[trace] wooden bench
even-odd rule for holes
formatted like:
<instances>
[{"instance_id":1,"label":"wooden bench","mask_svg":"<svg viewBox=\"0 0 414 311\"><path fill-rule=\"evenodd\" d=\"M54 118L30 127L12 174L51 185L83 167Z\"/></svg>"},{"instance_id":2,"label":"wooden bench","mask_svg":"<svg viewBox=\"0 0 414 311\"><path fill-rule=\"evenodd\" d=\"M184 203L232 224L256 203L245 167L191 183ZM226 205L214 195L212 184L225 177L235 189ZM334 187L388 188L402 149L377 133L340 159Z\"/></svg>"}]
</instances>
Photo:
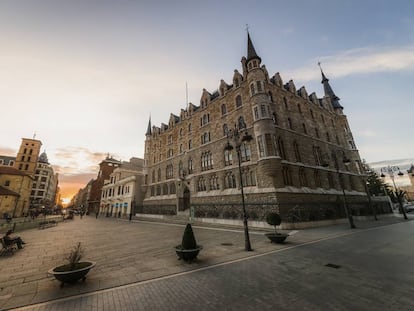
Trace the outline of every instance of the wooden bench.
<instances>
[{"instance_id":1,"label":"wooden bench","mask_svg":"<svg viewBox=\"0 0 414 311\"><path fill-rule=\"evenodd\" d=\"M0 255L7 254L13 254L14 252L17 248L16 243L14 243L10 245L6 245L4 238L0 238L2 247L0 251Z\"/></svg>"},{"instance_id":2,"label":"wooden bench","mask_svg":"<svg viewBox=\"0 0 414 311\"><path fill-rule=\"evenodd\" d=\"M57 221L55 220L44 220L46 221L39 222L39 229L44 229L50 227L55 226L57 225Z\"/></svg>"}]
</instances>

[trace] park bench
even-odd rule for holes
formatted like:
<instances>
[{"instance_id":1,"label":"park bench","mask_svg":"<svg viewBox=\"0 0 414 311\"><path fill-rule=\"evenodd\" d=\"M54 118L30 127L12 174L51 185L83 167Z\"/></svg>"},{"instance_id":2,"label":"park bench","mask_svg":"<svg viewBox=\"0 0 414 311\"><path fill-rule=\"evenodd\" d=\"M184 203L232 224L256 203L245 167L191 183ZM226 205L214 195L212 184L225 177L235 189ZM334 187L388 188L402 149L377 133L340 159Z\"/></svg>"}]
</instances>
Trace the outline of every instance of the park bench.
<instances>
[{"instance_id":1,"label":"park bench","mask_svg":"<svg viewBox=\"0 0 414 311\"><path fill-rule=\"evenodd\" d=\"M44 229L50 227L55 226L57 225L57 221L55 220L47 220L39 222L39 229Z\"/></svg>"},{"instance_id":2,"label":"park bench","mask_svg":"<svg viewBox=\"0 0 414 311\"><path fill-rule=\"evenodd\" d=\"M0 255L7 254L13 254L13 253L16 249L16 244L14 243L10 245L7 245L5 242L4 238L1 238L1 245L2 247L0 251Z\"/></svg>"}]
</instances>

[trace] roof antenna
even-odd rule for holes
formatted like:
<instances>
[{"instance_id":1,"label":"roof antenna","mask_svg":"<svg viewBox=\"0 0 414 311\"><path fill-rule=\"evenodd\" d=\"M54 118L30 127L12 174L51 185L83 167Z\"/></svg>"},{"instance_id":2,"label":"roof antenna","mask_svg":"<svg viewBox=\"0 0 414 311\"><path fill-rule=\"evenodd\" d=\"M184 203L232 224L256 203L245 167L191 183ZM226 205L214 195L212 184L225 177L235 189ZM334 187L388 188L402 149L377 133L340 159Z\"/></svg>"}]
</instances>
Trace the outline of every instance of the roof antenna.
<instances>
[{"instance_id":1,"label":"roof antenna","mask_svg":"<svg viewBox=\"0 0 414 311\"><path fill-rule=\"evenodd\" d=\"M186 110L188 110L188 89L187 80L186 83Z\"/></svg>"},{"instance_id":2,"label":"roof antenna","mask_svg":"<svg viewBox=\"0 0 414 311\"><path fill-rule=\"evenodd\" d=\"M36 132L35 130L33 137L34 140L36 136Z\"/></svg>"}]
</instances>

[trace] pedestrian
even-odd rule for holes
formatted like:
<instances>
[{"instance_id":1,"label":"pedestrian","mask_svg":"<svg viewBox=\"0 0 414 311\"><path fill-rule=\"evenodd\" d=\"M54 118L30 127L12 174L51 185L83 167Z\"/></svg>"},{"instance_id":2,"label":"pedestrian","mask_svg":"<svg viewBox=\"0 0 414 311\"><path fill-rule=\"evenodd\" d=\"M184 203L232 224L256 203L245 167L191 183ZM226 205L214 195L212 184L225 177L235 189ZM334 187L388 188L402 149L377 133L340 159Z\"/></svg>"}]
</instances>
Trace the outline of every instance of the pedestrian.
<instances>
[{"instance_id":1,"label":"pedestrian","mask_svg":"<svg viewBox=\"0 0 414 311\"><path fill-rule=\"evenodd\" d=\"M9 229L6 233L6 234L3 238L4 241L6 245L10 245L17 244L18 248L21 249L23 248L22 244L27 244L18 236L16 236L14 237L10 235L13 233L13 230Z\"/></svg>"},{"instance_id":2,"label":"pedestrian","mask_svg":"<svg viewBox=\"0 0 414 311\"><path fill-rule=\"evenodd\" d=\"M98 214L100 213L96 212L96 220L98 218Z\"/></svg>"}]
</instances>

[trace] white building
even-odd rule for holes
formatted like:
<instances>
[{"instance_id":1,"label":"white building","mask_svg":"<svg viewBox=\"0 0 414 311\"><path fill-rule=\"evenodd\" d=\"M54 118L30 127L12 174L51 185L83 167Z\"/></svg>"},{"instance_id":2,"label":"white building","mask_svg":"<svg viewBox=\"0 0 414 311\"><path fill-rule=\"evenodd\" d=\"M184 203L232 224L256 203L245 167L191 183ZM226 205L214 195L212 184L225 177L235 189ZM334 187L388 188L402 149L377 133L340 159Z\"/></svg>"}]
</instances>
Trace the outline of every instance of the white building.
<instances>
[{"instance_id":1,"label":"white building","mask_svg":"<svg viewBox=\"0 0 414 311\"><path fill-rule=\"evenodd\" d=\"M114 170L109 179L105 181L102 190L102 194L99 214L109 217L129 217L130 213L134 213L134 207L137 205L141 205L144 197L142 187L144 180L144 175L143 170L144 160L139 158L131 158L129 162L122 162L120 166Z\"/></svg>"}]
</instances>

